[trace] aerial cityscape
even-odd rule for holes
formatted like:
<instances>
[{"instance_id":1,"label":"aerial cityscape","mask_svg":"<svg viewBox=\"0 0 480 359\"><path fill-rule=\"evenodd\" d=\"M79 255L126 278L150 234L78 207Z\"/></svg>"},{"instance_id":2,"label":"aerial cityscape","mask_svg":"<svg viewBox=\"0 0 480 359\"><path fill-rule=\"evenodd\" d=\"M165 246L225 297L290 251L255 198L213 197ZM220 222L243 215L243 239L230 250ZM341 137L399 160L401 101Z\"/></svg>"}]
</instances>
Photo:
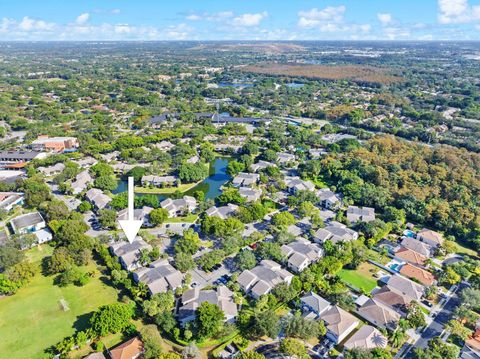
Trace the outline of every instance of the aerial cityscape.
<instances>
[{"instance_id":1,"label":"aerial cityscape","mask_svg":"<svg viewBox=\"0 0 480 359\"><path fill-rule=\"evenodd\" d=\"M28 0L0 4L0 345L0 359L193 359L214 358L263 359L285 358L406 359L480 359L480 0L377 1L373 0L223 1L94 1L70 2Z\"/></svg>"}]
</instances>

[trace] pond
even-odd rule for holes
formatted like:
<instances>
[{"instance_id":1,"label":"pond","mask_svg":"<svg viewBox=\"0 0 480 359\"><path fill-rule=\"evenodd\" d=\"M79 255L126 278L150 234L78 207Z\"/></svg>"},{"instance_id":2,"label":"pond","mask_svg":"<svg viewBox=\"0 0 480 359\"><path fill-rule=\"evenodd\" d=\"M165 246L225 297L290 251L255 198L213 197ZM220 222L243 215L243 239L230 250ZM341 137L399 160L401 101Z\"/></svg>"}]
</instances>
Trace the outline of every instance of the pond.
<instances>
[{"instance_id":1,"label":"pond","mask_svg":"<svg viewBox=\"0 0 480 359\"><path fill-rule=\"evenodd\" d=\"M227 166L229 161L228 158L218 157L211 163L210 174L207 178L197 185L184 193L186 195L191 195L197 191L201 191L205 193L205 198L209 199L213 199L221 194L221 187L232 178L226 173ZM128 186L126 180L120 180L117 188L112 193L116 194L127 191ZM160 201L169 196L166 194L157 194ZM146 195L137 193L135 194L139 196Z\"/></svg>"},{"instance_id":2,"label":"pond","mask_svg":"<svg viewBox=\"0 0 480 359\"><path fill-rule=\"evenodd\" d=\"M290 88L300 88L304 86L306 84L300 83L292 82L294 83L287 83L286 86Z\"/></svg>"}]
</instances>

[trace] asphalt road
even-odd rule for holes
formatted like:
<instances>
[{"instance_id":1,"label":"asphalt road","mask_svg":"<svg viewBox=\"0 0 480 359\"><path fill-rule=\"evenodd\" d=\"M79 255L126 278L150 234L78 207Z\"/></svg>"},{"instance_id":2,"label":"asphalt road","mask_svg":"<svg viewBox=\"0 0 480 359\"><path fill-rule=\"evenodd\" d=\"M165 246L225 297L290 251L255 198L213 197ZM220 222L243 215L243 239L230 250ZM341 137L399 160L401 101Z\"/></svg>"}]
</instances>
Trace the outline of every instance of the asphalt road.
<instances>
[{"instance_id":1,"label":"asphalt road","mask_svg":"<svg viewBox=\"0 0 480 359\"><path fill-rule=\"evenodd\" d=\"M414 358L413 350L417 348L426 348L428 344L428 341L436 337L438 337L442 334L445 324L452 318L453 310L460 304L460 300L457 294L461 292L466 286L461 283L455 294L451 296L442 309L436 316L429 326L422 332L421 336L413 346L409 352L403 356L408 359Z\"/></svg>"}]
</instances>

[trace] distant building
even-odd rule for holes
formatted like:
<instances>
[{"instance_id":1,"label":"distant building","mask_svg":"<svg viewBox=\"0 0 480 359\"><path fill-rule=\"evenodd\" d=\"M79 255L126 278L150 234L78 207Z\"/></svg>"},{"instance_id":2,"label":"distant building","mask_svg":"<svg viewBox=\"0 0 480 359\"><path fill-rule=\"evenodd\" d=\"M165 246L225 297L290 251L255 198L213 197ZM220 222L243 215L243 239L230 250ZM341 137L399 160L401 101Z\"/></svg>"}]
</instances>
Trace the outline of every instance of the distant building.
<instances>
[{"instance_id":1,"label":"distant building","mask_svg":"<svg viewBox=\"0 0 480 359\"><path fill-rule=\"evenodd\" d=\"M182 326L189 322L194 320L195 318L196 311L201 304L205 302L216 305L221 309L224 314L226 322L233 322L238 314L238 310L233 297L233 292L225 286L219 286L215 289L203 290L196 288L188 290L182 295L182 304L178 311L179 320Z\"/></svg>"},{"instance_id":2,"label":"distant building","mask_svg":"<svg viewBox=\"0 0 480 359\"><path fill-rule=\"evenodd\" d=\"M347 214L347 219L350 223L365 222L370 222L375 220L375 212L374 208L366 207L348 206L346 216Z\"/></svg>"},{"instance_id":3,"label":"distant building","mask_svg":"<svg viewBox=\"0 0 480 359\"><path fill-rule=\"evenodd\" d=\"M281 283L285 283L289 284L293 278L292 274L286 270L281 268L281 265L271 260L262 260L259 265L252 269L243 271L237 279L237 282L244 291L250 294L253 298L257 299L263 295L268 294L276 286Z\"/></svg>"},{"instance_id":4,"label":"distant building","mask_svg":"<svg viewBox=\"0 0 480 359\"><path fill-rule=\"evenodd\" d=\"M42 159L46 157L46 153L35 151L2 151L0 154L0 162L5 162L10 163L14 162L16 163L29 162L35 159Z\"/></svg>"},{"instance_id":5,"label":"distant building","mask_svg":"<svg viewBox=\"0 0 480 359\"><path fill-rule=\"evenodd\" d=\"M77 149L79 145L77 138L73 137L55 137L43 136L39 136L36 140L32 142L31 147L34 150L41 151L56 152L60 152L71 151Z\"/></svg>"}]
</instances>

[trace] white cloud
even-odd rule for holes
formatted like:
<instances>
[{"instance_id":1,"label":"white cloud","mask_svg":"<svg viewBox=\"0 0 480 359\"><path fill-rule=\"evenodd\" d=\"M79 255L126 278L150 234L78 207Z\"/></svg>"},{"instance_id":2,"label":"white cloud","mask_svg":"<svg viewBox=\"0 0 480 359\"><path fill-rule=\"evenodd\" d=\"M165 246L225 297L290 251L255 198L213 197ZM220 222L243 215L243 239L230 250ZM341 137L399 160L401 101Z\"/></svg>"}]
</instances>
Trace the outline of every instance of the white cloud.
<instances>
[{"instance_id":1,"label":"white cloud","mask_svg":"<svg viewBox=\"0 0 480 359\"><path fill-rule=\"evenodd\" d=\"M89 19L90 18L90 14L88 13L82 13L76 18L75 22L80 25L82 25L86 23Z\"/></svg>"},{"instance_id":2,"label":"white cloud","mask_svg":"<svg viewBox=\"0 0 480 359\"><path fill-rule=\"evenodd\" d=\"M299 19L298 22L298 26L303 28L326 27L328 28L335 24L343 23L343 17L346 10L345 6L342 5L337 7L329 6L321 10L314 8L308 11L300 11L298 14Z\"/></svg>"},{"instance_id":3,"label":"white cloud","mask_svg":"<svg viewBox=\"0 0 480 359\"><path fill-rule=\"evenodd\" d=\"M232 18L235 14L231 11L220 11L222 12L210 13L206 12L202 13L194 13L188 14L185 18L190 21L198 21L202 20L211 21L224 21L225 19Z\"/></svg>"},{"instance_id":4,"label":"white cloud","mask_svg":"<svg viewBox=\"0 0 480 359\"><path fill-rule=\"evenodd\" d=\"M261 22L263 20L268 17L268 14L265 10L264 12L258 13L247 13L237 16L233 19L233 24L236 26L245 27L258 26Z\"/></svg>"},{"instance_id":5,"label":"white cloud","mask_svg":"<svg viewBox=\"0 0 480 359\"><path fill-rule=\"evenodd\" d=\"M476 21L480 20L480 5L470 5L468 0L438 0L438 6L439 10L438 17L438 22L442 24L452 24L467 23Z\"/></svg>"},{"instance_id":6,"label":"white cloud","mask_svg":"<svg viewBox=\"0 0 480 359\"><path fill-rule=\"evenodd\" d=\"M377 16L378 19L383 26L387 25L391 23L393 19L391 14L389 13L378 13Z\"/></svg>"},{"instance_id":7,"label":"white cloud","mask_svg":"<svg viewBox=\"0 0 480 359\"><path fill-rule=\"evenodd\" d=\"M39 20L33 19L27 16L26 15L18 25L18 28L23 31L29 32L30 31L51 31L55 27L55 23L49 23L43 20ZM14 22L10 23L14 25Z\"/></svg>"}]
</instances>

